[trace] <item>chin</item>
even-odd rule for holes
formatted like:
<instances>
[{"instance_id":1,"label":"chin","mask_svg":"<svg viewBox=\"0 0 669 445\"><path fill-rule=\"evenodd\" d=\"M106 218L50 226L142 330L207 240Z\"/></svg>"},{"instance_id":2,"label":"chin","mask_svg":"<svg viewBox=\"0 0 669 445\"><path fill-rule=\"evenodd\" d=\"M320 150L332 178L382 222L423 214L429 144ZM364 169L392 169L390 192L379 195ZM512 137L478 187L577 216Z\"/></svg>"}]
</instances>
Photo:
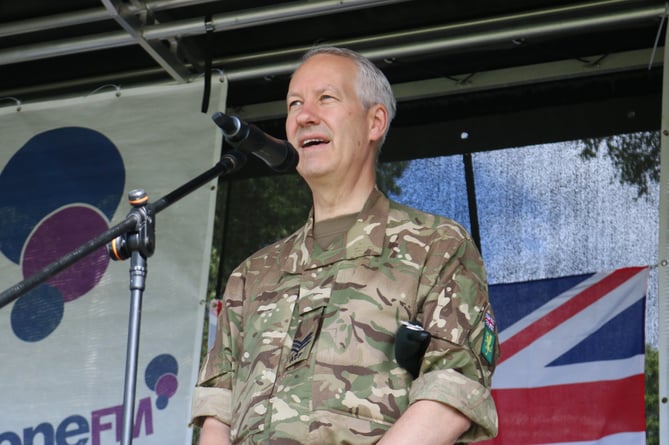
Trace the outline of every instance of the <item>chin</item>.
<instances>
[{"instance_id":1,"label":"chin","mask_svg":"<svg viewBox=\"0 0 669 445\"><path fill-rule=\"evenodd\" d=\"M305 180L312 179L316 179L321 178L327 176L330 171L330 169L325 168L321 166L316 166L312 165L308 166L301 166L298 162L298 165L296 169L299 175L303 177Z\"/></svg>"}]
</instances>

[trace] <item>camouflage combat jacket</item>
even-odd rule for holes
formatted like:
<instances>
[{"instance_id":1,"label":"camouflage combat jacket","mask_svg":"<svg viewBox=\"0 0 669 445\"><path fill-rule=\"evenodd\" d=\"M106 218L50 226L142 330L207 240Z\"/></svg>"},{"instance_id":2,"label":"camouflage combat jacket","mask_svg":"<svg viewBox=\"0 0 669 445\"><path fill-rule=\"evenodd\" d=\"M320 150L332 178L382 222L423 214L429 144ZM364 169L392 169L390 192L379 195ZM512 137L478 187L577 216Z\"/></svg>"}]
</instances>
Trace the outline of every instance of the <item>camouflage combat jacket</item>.
<instances>
[{"instance_id":1,"label":"camouflage combat jacket","mask_svg":"<svg viewBox=\"0 0 669 445\"><path fill-rule=\"evenodd\" d=\"M224 296L224 308L219 318L215 343L203 363L193 402L194 424L211 415L230 425L233 444L374 444L414 400L431 399L453 406L472 420L472 426L459 440L469 442L494 436L497 431L497 415L490 391L490 380L499 350L482 261L476 247L462 226L450 220L401 206L374 190L356 221L339 245L324 251L312 239L312 216L298 232L252 255L231 274ZM394 336L402 321L417 320L433 335L419 374L415 380L394 361Z\"/></svg>"}]
</instances>

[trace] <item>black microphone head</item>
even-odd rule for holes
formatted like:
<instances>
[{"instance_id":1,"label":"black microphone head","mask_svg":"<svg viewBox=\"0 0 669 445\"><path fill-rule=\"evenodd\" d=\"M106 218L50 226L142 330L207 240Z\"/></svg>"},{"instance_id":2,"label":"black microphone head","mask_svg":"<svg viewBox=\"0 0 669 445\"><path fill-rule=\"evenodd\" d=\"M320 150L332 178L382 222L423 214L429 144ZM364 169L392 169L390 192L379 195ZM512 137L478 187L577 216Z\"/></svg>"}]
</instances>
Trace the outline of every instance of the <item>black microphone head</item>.
<instances>
[{"instance_id":1,"label":"black microphone head","mask_svg":"<svg viewBox=\"0 0 669 445\"><path fill-rule=\"evenodd\" d=\"M221 112L217 112L212 115L212 119L216 124L223 132L226 138L233 137L237 134L241 127L241 122L237 117L233 116L227 116Z\"/></svg>"},{"instance_id":2,"label":"black microphone head","mask_svg":"<svg viewBox=\"0 0 669 445\"><path fill-rule=\"evenodd\" d=\"M278 172L284 172L289 170L295 168L298 162L298 154L294 147L288 142L284 140L280 140L269 135L254 125L241 121L237 116L227 116L221 112L217 112L212 115L212 119L221 129L227 143L242 152L257 157L274 170Z\"/></svg>"}]
</instances>

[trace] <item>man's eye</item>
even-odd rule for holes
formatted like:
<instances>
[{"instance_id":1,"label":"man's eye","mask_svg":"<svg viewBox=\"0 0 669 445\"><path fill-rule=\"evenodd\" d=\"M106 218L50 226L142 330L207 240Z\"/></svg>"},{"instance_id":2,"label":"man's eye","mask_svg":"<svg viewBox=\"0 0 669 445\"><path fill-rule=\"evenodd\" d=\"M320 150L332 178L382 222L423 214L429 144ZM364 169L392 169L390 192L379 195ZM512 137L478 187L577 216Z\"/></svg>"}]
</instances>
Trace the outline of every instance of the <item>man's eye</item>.
<instances>
[{"instance_id":1,"label":"man's eye","mask_svg":"<svg viewBox=\"0 0 669 445\"><path fill-rule=\"evenodd\" d=\"M300 105L301 105L301 101L297 100L293 100L288 103L288 108L289 110L294 108Z\"/></svg>"}]
</instances>

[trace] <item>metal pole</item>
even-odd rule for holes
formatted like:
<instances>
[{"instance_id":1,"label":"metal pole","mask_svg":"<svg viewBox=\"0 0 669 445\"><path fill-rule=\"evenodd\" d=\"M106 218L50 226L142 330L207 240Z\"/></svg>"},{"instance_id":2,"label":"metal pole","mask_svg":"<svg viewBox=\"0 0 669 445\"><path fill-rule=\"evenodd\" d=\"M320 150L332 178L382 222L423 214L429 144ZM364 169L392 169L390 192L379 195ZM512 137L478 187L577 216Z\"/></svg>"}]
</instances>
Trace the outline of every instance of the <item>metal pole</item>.
<instances>
[{"instance_id":1,"label":"metal pole","mask_svg":"<svg viewBox=\"0 0 669 445\"><path fill-rule=\"evenodd\" d=\"M662 109L660 132L661 144L660 165L661 169L660 182L659 247L659 258L658 279L659 291L658 295L659 303L659 435L659 445L669 445L669 309L669 87L669 69L667 65L669 53L669 33L665 33L663 78Z\"/></svg>"},{"instance_id":2,"label":"metal pole","mask_svg":"<svg viewBox=\"0 0 669 445\"><path fill-rule=\"evenodd\" d=\"M470 229L472 237L480 252L482 252L479 221L478 214L476 196L475 180L471 153L465 153L463 156L468 202L470 221Z\"/></svg>"},{"instance_id":3,"label":"metal pole","mask_svg":"<svg viewBox=\"0 0 669 445\"><path fill-rule=\"evenodd\" d=\"M130 291L131 301L130 308L126 356L125 379L123 405L122 438L122 445L132 445L133 437L134 412L139 350L139 344L141 317L141 309L147 271L147 259L139 252L135 250L132 254L130 270Z\"/></svg>"}]
</instances>

